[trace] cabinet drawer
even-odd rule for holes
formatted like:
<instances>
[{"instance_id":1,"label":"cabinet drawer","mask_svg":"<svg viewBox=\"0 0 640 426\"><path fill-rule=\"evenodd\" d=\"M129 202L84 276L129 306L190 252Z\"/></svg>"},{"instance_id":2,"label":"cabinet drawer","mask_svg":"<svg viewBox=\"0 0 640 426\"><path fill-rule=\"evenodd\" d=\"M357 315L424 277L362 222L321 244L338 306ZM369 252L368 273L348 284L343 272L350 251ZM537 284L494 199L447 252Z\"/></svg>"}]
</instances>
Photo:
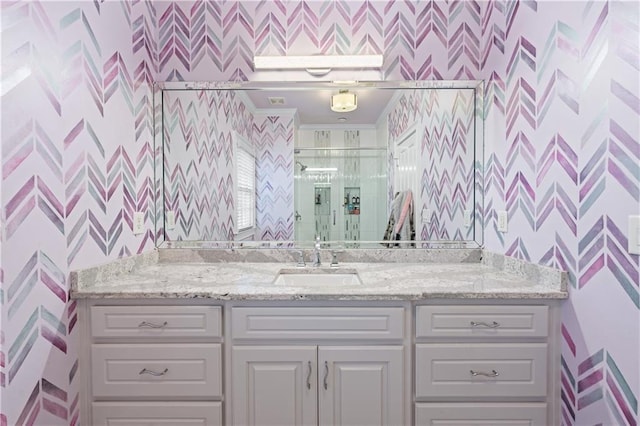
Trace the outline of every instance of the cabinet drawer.
<instances>
[{"instance_id":1,"label":"cabinet drawer","mask_svg":"<svg viewBox=\"0 0 640 426\"><path fill-rule=\"evenodd\" d=\"M169 399L180 397L188 397L211 398L220 397L222 393L221 376L221 344L94 344L91 349L92 355L91 371L92 375L93 395L97 398L114 398L131 397Z\"/></svg>"},{"instance_id":2,"label":"cabinet drawer","mask_svg":"<svg viewBox=\"0 0 640 426\"><path fill-rule=\"evenodd\" d=\"M443 425L452 426L548 426L546 404L540 403L424 403L417 403L416 408L416 426L439 426Z\"/></svg>"},{"instance_id":3,"label":"cabinet drawer","mask_svg":"<svg viewBox=\"0 0 640 426\"><path fill-rule=\"evenodd\" d=\"M135 402L131 403L123 402L100 402L92 404L93 415L91 425L96 426L213 426L222 425L222 402Z\"/></svg>"},{"instance_id":4,"label":"cabinet drawer","mask_svg":"<svg viewBox=\"0 0 640 426\"><path fill-rule=\"evenodd\" d=\"M470 305L460 306L440 305L416 306L416 336L429 338L448 337L546 337L548 333L548 306L480 306Z\"/></svg>"},{"instance_id":5,"label":"cabinet drawer","mask_svg":"<svg viewBox=\"0 0 640 426\"><path fill-rule=\"evenodd\" d=\"M545 397L547 388L547 344L527 344L416 344L416 397L430 398L437 397Z\"/></svg>"},{"instance_id":6,"label":"cabinet drawer","mask_svg":"<svg viewBox=\"0 0 640 426\"><path fill-rule=\"evenodd\" d=\"M142 339L150 337L157 338L219 338L221 334L221 307L217 306L92 306L91 311L91 331L94 338L131 338Z\"/></svg>"},{"instance_id":7,"label":"cabinet drawer","mask_svg":"<svg viewBox=\"0 0 640 426\"><path fill-rule=\"evenodd\" d=\"M363 308L357 307L344 307L328 308L320 307L296 308L292 307L276 308L264 308L250 307L248 308L232 308L232 333L233 339L321 339L325 338L334 340L371 339L402 339L404 335L404 308L398 307Z\"/></svg>"}]
</instances>

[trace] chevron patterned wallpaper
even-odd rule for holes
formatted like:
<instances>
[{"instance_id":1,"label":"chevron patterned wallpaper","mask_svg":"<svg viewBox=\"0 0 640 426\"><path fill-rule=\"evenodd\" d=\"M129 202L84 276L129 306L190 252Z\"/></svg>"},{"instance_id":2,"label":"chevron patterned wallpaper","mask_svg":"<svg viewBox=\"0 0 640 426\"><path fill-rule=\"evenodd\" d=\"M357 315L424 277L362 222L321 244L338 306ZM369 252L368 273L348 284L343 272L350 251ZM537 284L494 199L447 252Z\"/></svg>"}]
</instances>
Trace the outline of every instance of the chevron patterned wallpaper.
<instances>
[{"instance_id":1,"label":"chevron patterned wallpaper","mask_svg":"<svg viewBox=\"0 0 640 426\"><path fill-rule=\"evenodd\" d=\"M466 240L473 239L473 228L464 226L464 210L473 211L474 177L474 116L474 93L473 89L449 90L429 90L417 89L402 95L389 115L388 127L390 148L413 126L420 140L420 164L425 165L420 172L420 194L415 194L415 210L419 216L423 210L428 208L431 212L430 223L416 223L417 238L423 240ZM392 159L388 169L393 171L396 161ZM397 189L391 188L388 195L394 194Z\"/></svg>"},{"instance_id":2,"label":"chevron patterned wallpaper","mask_svg":"<svg viewBox=\"0 0 640 426\"><path fill-rule=\"evenodd\" d=\"M78 423L79 408L77 320L76 303L68 300L68 271L154 248L153 231L137 236L132 233L133 211L145 212L145 225L151 229L154 219L152 82L156 79L156 11L152 4L145 2L74 2L2 1L2 182L2 352L0 357L2 404L1 424L73 425Z\"/></svg>"},{"instance_id":3,"label":"chevron patterned wallpaper","mask_svg":"<svg viewBox=\"0 0 640 426\"><path fill-rule=\"evenodd\" d=\"M163 95L164 115L164 167L165 209L174 211L176 225L175 229L166 231L167 240L208 240L223 241L232 239L235 219L233 190L234 178L233 140L236 134L248 141L252 138L253 115L248 111L245 104L231 91L165 91Z\"/></svg>"},{"instance_id":4,"label":"chevron patterned wallpaper","mask_svg":"<svg viewBox=\"0 0 640 426\"><path fill-rule=\"evenodd\" d=\"M225 241L234 239L235 210L233 145L235 139L241 137L254 147L256 158L257 201L256 232L252 240L291 240L293 235L293 116L274 116L256 115L249 99L242 99L233 91L202 90L198 91L167 91L163 92L164 122L164 190L165 210L174 212L176 225L174 229L166 231L167 240L202 240Z\"/></svg>"},{"instance_id":5,"label":"chevron patterned wallpaper","mask_svg":"<svg viewBox=\"0 0 640 426\"><path fill-rule=\"evenodd\" d=\"M484 76L488 82L486 110L486 245L489 249L527 260L568 270L571 277L571 297L563 311L562 386L562 420L567 425L638 425L638 399L640 392L640 343L639 256L627 253L627 216L640 213L639 75L638 36L639 2L591 2L491 2L482 12L483 43L481 59ZM501 234L496 231L495 209L508 211L510 233Z\"/></svg>"},{"instance_id":6,"label":"chevron patterned wallpaper","mask_svg":"<svg viewBox=\"0 0 640 426\"><path fill-rule=\"evenodd\" d=\"M153 221L153 160L151 80L228 80L260 78L250 69L253 54L384 53L386 79L486 79L485 241L489 249L570 271L572 291L563 313L562 384L562 418L565 425L637 425L640 390L640 339L639 258L626 252L627 215L639 213L640 194L638 3L606 1L339 1L111 2L96 1L56 2L2 2L2 275L2 348L0 359L3 424L78 424L76 304L67 302L68 270L152 248L152 233L134 237L131 232L132 211L145 210L148 225ZM495 230L495 210L508 210L511 232L502 235Z\"/></svg>"},{"instance_id":7,"label":"chevron patterned wallpaper","mask_svg":"<svg viewBox=\"0 0 640 426\"><path fill-rule=\"evenodd\" d=\"M285 114L277 116L255 114L254 119L253 143L256 148L256 167L257 201L256 230L255 240L272 240L289 241L293 240L294 226L294 214L293 201L294 187L293 183L294 145L294 114Z\"/></svg>"}]
</instances>

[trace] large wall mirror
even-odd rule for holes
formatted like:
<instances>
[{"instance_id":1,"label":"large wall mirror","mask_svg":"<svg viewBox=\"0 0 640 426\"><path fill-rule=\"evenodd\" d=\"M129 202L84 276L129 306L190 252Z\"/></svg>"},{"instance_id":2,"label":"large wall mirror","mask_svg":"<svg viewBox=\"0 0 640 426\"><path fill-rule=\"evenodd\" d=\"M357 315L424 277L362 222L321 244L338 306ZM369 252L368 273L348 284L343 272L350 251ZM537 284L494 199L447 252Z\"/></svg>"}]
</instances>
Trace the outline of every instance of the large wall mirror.
<instances>
[{"instance_id":1,"label":"large wall mirror","mask_svg":"<svg viewBox=\"0 0 640 426\"><path fill-rule=\"evenodd\" d=\"M156 91L156 142L161 163L157 164L159 193L157 234L164 247L194 246L217 247L228 245L254 247L307 246L319 236L326 246L358 247L476 247L482 245L482 166L483 162L482 81L331 82L161 83Z\"/></svg>"}]
</instances>

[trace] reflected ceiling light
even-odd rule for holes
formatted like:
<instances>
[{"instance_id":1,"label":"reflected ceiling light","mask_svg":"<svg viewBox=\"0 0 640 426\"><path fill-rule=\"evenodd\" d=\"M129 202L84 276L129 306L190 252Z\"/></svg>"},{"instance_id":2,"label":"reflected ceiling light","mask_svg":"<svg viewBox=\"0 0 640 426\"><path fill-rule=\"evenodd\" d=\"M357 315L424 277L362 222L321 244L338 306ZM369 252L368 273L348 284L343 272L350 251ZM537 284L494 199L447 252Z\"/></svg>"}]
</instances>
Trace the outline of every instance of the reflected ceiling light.
<instances>
[{"instance_id":1,"label":"reflected ceiling light","mask_svg":"<svg viewBox=\"0 0 640 426\"><path fill-rule=\"evenodd\" d=\"M255 70L289 70L294 69L317 70L321 70L325 71L333 69L372 69L381 68L383 63L383 55L309 55L307 56L254 56L254 66Z\"/></svg>"},{"instance_id":2,"label":"reflected ceiling light","mask_svg":"<svg viewBox=\"0 0 640 426\"><path fill-rule=\"evenodd\" d=\"M354 111L357 107L357 97L355 93L351 93L347 90L340 90L338 94L331 95L330 109L335 112L349 112Z\"/></svg>"}]
</instances>

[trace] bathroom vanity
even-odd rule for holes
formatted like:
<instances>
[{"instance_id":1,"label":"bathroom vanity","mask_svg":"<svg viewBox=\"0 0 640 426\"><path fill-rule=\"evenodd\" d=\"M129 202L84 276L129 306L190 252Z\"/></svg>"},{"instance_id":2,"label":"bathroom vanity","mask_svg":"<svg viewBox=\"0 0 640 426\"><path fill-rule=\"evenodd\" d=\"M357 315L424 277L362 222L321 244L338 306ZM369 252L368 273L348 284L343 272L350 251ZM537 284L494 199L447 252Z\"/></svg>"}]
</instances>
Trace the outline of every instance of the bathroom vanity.
<instances>
[{"instance_id":1,"label":"bathroom vanity","mask_svg":"<svg viewBox=\"0 0 640 426\"><path fill-rule=\"evenodd\" d=\"M481 424L559 425L559 303L567 296L566 277L560 272L477 250L452 254L444 261L443 255L420 251L399 263L359 262L350 253L342 256L355 261L328 268L328 261L318 268L295 268L294 255L282 251L273 258L262 254L229 261L237 252L162 250L72 274L72 295L80 304L83 423L97 425L117 424L226 425L272 424L327 425L386 425Z\"/></svg>"}]
</instances>

